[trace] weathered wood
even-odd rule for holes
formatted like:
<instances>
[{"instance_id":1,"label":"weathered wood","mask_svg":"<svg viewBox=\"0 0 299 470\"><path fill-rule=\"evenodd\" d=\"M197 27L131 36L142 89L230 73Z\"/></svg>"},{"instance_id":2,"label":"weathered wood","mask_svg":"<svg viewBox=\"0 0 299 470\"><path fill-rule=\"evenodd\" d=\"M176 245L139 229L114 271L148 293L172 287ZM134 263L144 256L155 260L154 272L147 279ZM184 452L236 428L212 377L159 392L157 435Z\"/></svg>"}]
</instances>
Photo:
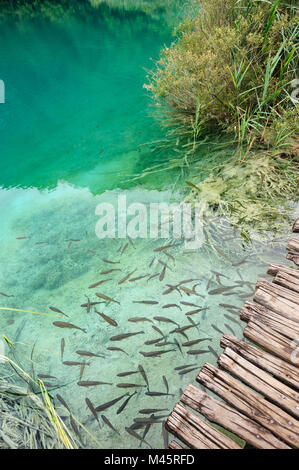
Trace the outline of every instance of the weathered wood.
<instances>
[{"instance_id":1,"label":"weathered wood","mask_svg":"<svg viewBox=\"0 0 299 470\"><path fill-rule=\"evenodd\" d=\"M283 287L294 291L298 293L299 295L299 278L297 278L286 273L282 272L278 272L273 281L275 283Z\"/></svg>"},{"instance_id":2,"label":"weathered wood","mask_svg":"<svg viewBox=\"0 0 299 470\"><path fill-rule=\"evenodd\" d=\"M290 447L280 440L264 427L259 424L252 419L247 417L243 414L227 405L211 397L193 385L189 385L180 399L186 404L203 415L212 422L216 423L230 431L243 439L251 445L258 448L265 449L287 449Z\"/></svg>"},{"instance_id":3,"label":"weathered wood","mask_svg":"<svg viewBox=\"0 0 299 470\"><path fill-rule=\"evenodd\" d=\"M248 417L252 418L258 423L294 448L299 445L299 424L296 419L275 405L269 402L253 391L221 370L210 364L206 363L198 375L196 379L199 383L203 383L208 389L215 393L232 406Z\"/></svg>"},{"instance_id":4,"label":"weathered wood","mask_svg":"<svg viewBox=\"0 0 299 470\"><path fill-rule=\"evenodd\" d=\"M292 364L294 362L293 358L296 353L296 342L292 341L269 327L262 324L256 320L249 322L243 332L244 337L246 337L264 348L268 351L276 355L286 361Z\"/></svg>"},{"instance_id":5,"label":"weathered wood","mask_svg":"<svg viewBox=\"0 0 299 470\"><path fill-rule=\"evenodd\" d=\"M281 265L271 264L268 269L267 273L270 275L275 276L279 272L283 272L298 279L299 279L299 270L295 268L292 268Z\"/></svg>"},{"instance_id":6,"label":"weathered wood","mask_svg":"<svg viewBox=\"0 0 299 470\"><path fill-rule=\"evenodd\" d=\"M297 218L296 221L295 221L293 226L292 229L293 232L299 232L299 218Z\"/></svg>"},{"instance_id":7,"label":"weathered wood","mask_svg":"<svg viewBox=\"0 0 299 470\"><path fill-rule=\"evenodd\" d=\"M172 433L183 442L192 448L203 449L240 449L240 446L228 437L223 435L223 434L204 421L179 402L174 408L166 423L166 429Z\"/></svg>"},{"instance_id":8,"label":"weathered wood","mask_svg":"<svg viewBox=\"0 0 299 470\"><path fill-rule=\"evenodd\" d=\"M221 347L224 348L228 347L235 351L247 360L264 370L270 373L281 381L299 390L299 369L296 365L290 364L283 360L263 350L241 340L231 335L224 335L221 339Z\"/></svg>"},{"instance_id":9,"label":"weathered wood","mask_svg":"<svg viewBox=\"0 0 299 470\"><path fill-rule=\"evenodd\" d=\"M295 304L295 305L298 309L299 301L299 294L295 292L291 291L287 288L282 287L278 285L263 279L259 279L256 284L256 289L261 288L268 292L273 293L273 294L289 301Z\"/></svg>"},{"instance_id":10,"label":"weathered wood","mask_svg":"<svg viewBox=\"0 0 299 470\"><path fill-rule=\"evenodd\" d=\"M169 449L174 450L181 450L184 448L174 440L172 440L169 444Z\"/></svg>"},{"instance_id":11,"label":"weathered wood","mask_svg":"<svg viewBox=\"0 0 299 470\"><path fill-rule=\"evenodd\" d=\"M282 315L294 321L299 322L299 316L298 305L295 303L274 293L272 289L268 289L268 287L264 285L262 286L260 285L257 289L254 295L254 301L277 313Z\"/></svg>"},{"instance_id":12,"label":"weathered wood","mask_svg":"<svg viewBox=\"0 0 299 470\"><path fill-rule=\"evenodd\" d=\"M299 395L298 393L248 361L236 352L227 347L219 358L218 361L219 366L252 388L289 413L299 418Z\"/></svg>"},{"instance_id":13,"label":"weathered wood","mask_svg":"<svg viewBox=\"0 0 299 470\"><path fill-rule=\"evenodd\" d=\"M290 240L286 247L288 251L293 253L297 254L298 257L299 255L299 239L295 238L294 238Z\"/></svg>"},{"instance_id":14,"label":"weathered wood","mask_svg":"<svg viewBox=\"0 0 299 470\"><path fill-rule=\"evenodd\" d=\"M298 266L299 264L299 254L295 252L290 252L286 255L286 259L288 259L292 261Z\"/></svg>"},{"instance_id":15,"label":"weathered wood","mask_svg":"<svg viewBox=\"0 0 299 470\"><path fill-rule=\"evenodd\" d=\"M240 312L240 318L244 321L248 322L252 320L256 320L265 325L270 327L276 331L293 340L299 338L299 323L295 322L276 313L270 310L265 307L254 302L247 301L244 305Z\"/></svg>"}]
</instances>

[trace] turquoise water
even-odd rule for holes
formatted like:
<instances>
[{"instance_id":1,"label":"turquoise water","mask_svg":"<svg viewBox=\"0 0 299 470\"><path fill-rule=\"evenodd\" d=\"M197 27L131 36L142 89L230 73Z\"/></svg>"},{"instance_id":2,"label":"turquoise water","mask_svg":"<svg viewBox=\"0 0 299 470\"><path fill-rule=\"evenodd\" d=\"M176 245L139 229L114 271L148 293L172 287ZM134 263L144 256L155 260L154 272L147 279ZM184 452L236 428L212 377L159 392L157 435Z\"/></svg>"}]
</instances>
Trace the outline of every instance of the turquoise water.
<instances>
[{"instance_id":1,"label":"turquoise water","mask_svg":"<svg viewBox=\"0 0 299 470\"><path fill-rule=\"evenodd\" d=\"M151 115L151 103L142 86L146 79L145 69L151 66L150 57L156 57L164 43L170 43L170 30L144 15L104 9L96 10L93 15L77 14L61 23L35 19L1 25L0 59L1 63L0 77L6 83L6 103L0 106L0 205L1 217L0 240L0 331L16 344L14 352L6 350L29 373L51 375L47 387L60 414L69 426L69 415L55 396L60 393L78 420L93 434L93 439L81 429L81 447L136 448L140 443L125 430L138 418L146 416L139 413L141 409L154 408L167 410L155 415L162 416L147 432L145 440L154 448L164 447L161 423L178 400L182 389L195 379L196 369L182 376L175 368L186 364L199 369L207 361L217 364L215 354L221 354L219 340L223 331L243 336L237 311L252 294L257 277L265 273L269 262L285 263L284 247L290 235L287 230L275 241L270 234L268 245L256 235L251 245L245 245L240 235L223 219L207 220L203 244L196 250L186 249L184 240L177 239L167 254L153 250L174 240L129 239L101 240L95 234L97 204L104 202L117 203L118 195L126 195L128 203L181 201L181 192L168 189L175 180L168 174L142 185L130 182L133 175L167 157L141 144L163 138L163 132ZM97 407L128 392L132 393L137 391L121 413L116 412L126 397L103 412L120 434L104 425L99 412L100 425L93 417L85 402L86 397ZM112 384L85 387L76 384L80 379L80 366L67 366L64 361L82 361L81 349L101 356L89 357L81 380L107 382ZM137 372L140 363L146 372L151 392L167 393L163 375L169 383L169 395L149 396L142 376ZM87 310L83 304L100 301L96 292L111 297L120 303L104 302ZM62 329L52 324L56 321L69 322L87 331ZM184 334L173 332L177 325L154 317L165 317L181 326L191 326ZM114 335L143 332L122 341L110 341ZM182 280L193 293L178 288L166 294L169 285L178 285ZM111 325L96 313L96 309L116 322L117 326ZM182 344L197 339L205 339L191 348ZM192 325L186 314L199 308L203 309L190 316L197 326ZM141 353L159 351L162 355L152 358ZM167 345L143 344L158 338ZM141 386L124 389L119 384L130 383ZM229 285L229 290L218 293L209 292ZM144 317L149 321L131 322L134 317ZM63 360L61 356L61 338L65 341ZM89 286L100 281L107 281L94 289ZM50 307L61 310L67 317L55 313ZM134 271L130 281L119 282ZM117 375L126 371L138 373L125 376ZM145 431L144 425L136 431L142 436ZM195 349L203 350L195 355L187 352ZM158 303L150 304L135 303L144 300ZM119 347L125 351L112 351L110 347ZM164 262L168 266L163 277ZM107 264L107 259L118 264ZM225 308L219 304L233 305Z\"/></svg>"}]
</instances>

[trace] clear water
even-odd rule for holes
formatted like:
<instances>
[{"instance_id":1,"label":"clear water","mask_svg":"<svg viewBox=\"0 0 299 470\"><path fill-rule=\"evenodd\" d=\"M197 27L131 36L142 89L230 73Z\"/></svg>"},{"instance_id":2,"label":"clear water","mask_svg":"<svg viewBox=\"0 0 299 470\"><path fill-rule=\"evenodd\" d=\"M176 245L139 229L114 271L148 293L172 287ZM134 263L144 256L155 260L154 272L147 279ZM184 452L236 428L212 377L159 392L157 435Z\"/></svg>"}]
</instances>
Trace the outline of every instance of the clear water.
<instances>
[{"instance_id":1,"label":"clear water","mask_svg":"<svg viewBox=\"0 0 299 470\"><path fill-rule=\"evenodd\" d=\"M155 162L155 154L137 145L160 138L164 135L150 114L150 102L142 87L150 57L155 57L164 43L170 43L170 33L143 15L116 12L102 15L100 9L92 17L76 16L61 24L37 21L1 25L1 77L6 83L6 104L0 106L0 209L1 213L0 288L0 331L15 343L15 357L26 371L54 376L47 387L59 411L69 425L68 413L54 397L58 392L68 404L73 413L94 436L95 441L82 433L83 447L136 448L140 443L125 431L144 408L167 409L157 415L167 415L179 398L182 389L195 380L196 370L181 376L175 368L188 363L199 369L207 361L216 363L215 353L220 354L219 340L223 330L242 337L242 328L236 308L229 310L219 304L229 304L239 308L251 297L257 277L265 272L270 262L285 262L284 248L289 232L267 244L256 238L250 246L222 220L209 221L206 226L210 233L199 250L186 250L183 243L168 251L174 258L152 252L156 248L169 242L165 240L135 240L133 247L129 240L100 240L95 236L96 206L101 201L115 202L119 194L127 194L128 202L180 200L180 194L169 191L171 175L152 181L150 185L133 186L127 179ZM118 378L119 373L137 370L141 363L148 377L151 391L166 392L163 376L168 380L170 396L149 397L144 387L136 388L137 393L119 415L117 410L125 398L103 412L120 434L95 421L85 403L87 397L96 407L135 389L124 389L116 386L125 382L145 386L140 373ZM60 349L62 337L65 341L64 361L83 361L76 351L85 350L105 356L88 359L82 380L102 381L112 383L87 388L78 386L80 367L62 364ZM191 325L185 314L197 308L181 304L187 301L206 309L191 316L198 326L185 331L187 336L171 333L176 325L155 320L155 316L166 317L182 326ZM95 308L117 321L117 328L108 324L91 308L89 314L81 304L98 301L96 291L112 297L120 303L102 303ZM159 419L147 432L146 441L154 448L163 448L162 427ZM159 327L169 342L179 341L181 352L175 343L160 347L143 344L160 336L153 326ZM196 294L175 290L165 295L166 286L193 279L184 286L195 289ZM53 321L69 321L87 331L63 329L53 325ZM117 342L110 341L111 336L140 331L144 333ZM134 277L148 275L144 279L119 284L120 279L136 269ZM172 350L155 358L144 357L141 352ZM208 294L222 285L234 286L223 294ZM206 340L192 347L181 346L185 342L200 338ZM152 322L132 323L128 319L139 316L148 318ZM52 305L70 317L60 317L49 309ZM110 280L93 290L88 287L104 278ZM164 279L159 278L163 266L159 261L169 264ZM158 301L155 306L133 303L142 300ZM49 316L14 311L10 308L45 313ZM194 356L187 353L193 349L208 351ZM108 347L120 347L126 352L110 351ZM99 273L113 268L120 269L106 275ZM116 266L105 263L103 259L119 262ZM35 344L32 362L29 356ZM177 306L162 309L170 303ZM142 436L145 428L136 431ZM149 279L156 272L159 276Z\"/></svg>"}]
</instances>

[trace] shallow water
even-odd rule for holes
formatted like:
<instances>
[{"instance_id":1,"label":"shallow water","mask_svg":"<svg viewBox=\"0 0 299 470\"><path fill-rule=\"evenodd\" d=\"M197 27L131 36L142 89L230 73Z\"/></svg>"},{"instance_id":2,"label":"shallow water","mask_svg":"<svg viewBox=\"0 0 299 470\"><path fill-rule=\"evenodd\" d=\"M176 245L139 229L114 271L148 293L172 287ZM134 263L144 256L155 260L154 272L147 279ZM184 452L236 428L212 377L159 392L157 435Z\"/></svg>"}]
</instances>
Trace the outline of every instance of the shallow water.
<instances>
[{"instance_id":1,"label":"shallow water","mask_svg":"<svg viewBox=\"0 0 299 470\"><path fill-rule=\"evenodd\" d=\"M202 246L195 250L186 249L183 239L174 240L177 246L167 251L173 258L153 249L172 243L172 239L135 239L99 240L94 231L99 217L94 213L99 202L116 202L119 195L127 195L127 202L175 202L181 199L180 192L149 190L147 185L133 187L124 175L132 175L154 162L155 156L137 145L162 137L162 132L150 115L150 103L142 88L150 56L155 56L165 41L170 41L169 31L161 31L145 15L114 14L108 23L98 12L94 19L74 17L66 24L25 22L17 27L6 25L2 31L4 39L0 44L3 78L7 84L7 103L1 107L0 209L1 213L0 288L0 331L15 343L14 354L6 346L6 351L30 373L52 375L48 388L57 408L69 424L68 414L54 397L58 392L68 404L73 413L93 435L95 440L82 431L83 447L136 448L140 443L125 431L144 408L167 409L157 415L167 415L179 398L182 389L195 379L197 370L180 376L175 368L188 363L199 370L206 361L216 364L215 354L221 354L219 339L224 331L241 337L244 325L239 320L238 309L251 297L257 277L265 273L270 262L285 263L285 246L290 234L287 229L276 239L269 234L268 244L256 237L250 245L222 219L207 220ZM85 402L87 396L96 407L135 389L118 388L122 382L141 385L122 413L116 413L124 399L103 412L119 432L120 436L104 425L99 414L100 426L93 418ZM82 380L102 381L112 383L88 388L78 386L80 367L63 365L60 349L62 337L65 341L64 361L83 361L76 351L86 350L104 357L88 357ZM145 368L151 391L166 392L163 376L167 378L170 395L150 398L140 373L118 378L119 373L138 370L139 363ZM99 304L96 308L117 322L117 327L111 326L97 314L93 306L89 313L81 304L98 301L97 291L118 301ZM150 427L146 440L154 449L163 447L161 422ZM161 347L143 344L161 336L152 326L158 327L170 344ZM156 316L165 317L181 326L191 326L184 334L172 332L177 325L154 320ZM54 325L53 321L68 321L87 331L61 329ZM190 280L184 286L194 290L194 295L179 288L167 294L167 286ZM144 332L118 342L109 340L116 334ZM190 316L197 326L190 324L187 313L198 308L180 303L187 302L205 309ZM144 357L140 352L170 351L155 358ZM192 347L182 346L185 342L201 338L206 340ZM145 275L143 279L118 283L135 269L131 279ZM128 319L139 316L148 318L148 322L134 323ZM94 283L109 279L95 290L88 287ZM53 313L51 306L64 312L69 318ZM206 351L194 356L187 353L195 348ZM223 286L232 286L223 293L212 293ZM159 302L153 305L134 303L143 300ZM167 189L172 176L168 174L163 183ZM9 309L19 309L49 314L27 313ZM122 348L125 352L107 350L110 346ZM161 274L164 264L168 265L163 280ZM104 263L104 258L118 263L114 265ZM120 269L107 274L99 274L110 269ZM219 304L228 304L234 307L223 307Z\"/></svg>"}]
</instances>

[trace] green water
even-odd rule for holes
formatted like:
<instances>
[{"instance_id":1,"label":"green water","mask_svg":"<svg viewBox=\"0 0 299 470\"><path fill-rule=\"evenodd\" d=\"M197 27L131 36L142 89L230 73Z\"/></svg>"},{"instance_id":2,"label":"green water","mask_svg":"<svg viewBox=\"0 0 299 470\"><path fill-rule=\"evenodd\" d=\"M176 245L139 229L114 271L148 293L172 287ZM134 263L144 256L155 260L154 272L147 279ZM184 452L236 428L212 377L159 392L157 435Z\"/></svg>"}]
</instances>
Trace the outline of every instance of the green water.
<instances>
[{"instance_id":1,"label":"green water","mask_svg":"<svg viewBox=\"0 0 299 470\"><path fill-rule=\"evenodd\" d=\"M149 165L157 164L163 156L140 144L163 138L163 132L151 115L151 103L142 87L146 74L144 69L151 66L150 57L156 57L164 43L170 43L170 31L145 15L105 9L89 14L76 14L61 22L49 22L42 19L1 24L0 74L6 85L6 103L0 106L0 209L1 213L0 288L0 332L15 343L14 354L7 346L5 351L27 371L54 376L48 387L58 411L69 426L68 413L55 398L57 392L65 399L73 413L95 437L95 442L82 431L82 447L136 448L140 443L125 431L144 408L159 408L168 410L158 414L167 415L178 400L182 389L195 380L196 370L181 376L174 367L194 363L198 370L207 361L216 364L215 352L221 354L219 340L223 331L243 336L237 310L252 296L256 278L265 272L269 262L285 262L284 246L290 234L286 231L279 240L270 240L266 246L257 236L251 245L245 245L240 234L221 219L207 221L208 234L199 250L187 250L182 240L169 253L172 257L152 251L168 240L133 240L101 240L96 237L95 226L98 219L94 212L99 202L116 202L118 196L126 194L128 202L179 201L182 195L169 189L174 177L168 174L155 178L148 185L136 185L128 180ZM125 382L142 385L121 414L116 413L124 399L103 412L121 434L116 434L100 420L100 426L86 407L86 397L97 407L135 388L123 389L117 385ZM80 367L63 365L60 349L62 337L65 341L64 361L83 361L76 351L86 350L103 356L88 359L82 380L102 381L113 384L87 388L79 386ZM192 326L186 314L195 309L180 302L195 304L205 309L191 316L197 326L186 331L185 335L171 332L176 326L153 318L161 315L182 326ZM119 373L137 370L141 363L148 377L151 391L166 392L163 375L167 377L170 395L149 397L142 376L138 374L119 377ZM154 449L163 447L162 426L159 421L149 429L146 439ZM159 346L143 344L161 336L152 326L159 327L169 345L161 346L160 351L172 350L155 358L144 357L143 352L159 351ZM96 291L118 301L99 304L88 312L81 304L99 301ZM168 286L192 279L184 286L195 289L194 295L180 289L166 294ZM193 347L205 351L194 356L183 343L200 338L206 340ZM87 331L63 329L53 325L53 321L68 321ZM118 342L111 341L111 337L125 333L144 332ZM117 327L109 325L95 312L96 308L117 322ZM139 280L119 283L125 276L134 271L133 277L146 276ZM220 294L208 294L223 285L234 287ZM13 311L12 308L45 313L49 316ZM59 308L69 318L56 316L51 307ZM233 304L233 313L221 308L220 303ZM140 316L151 321L135 323L128 320ZM103 280L108 281L93 290L88 286ZM159 302L153 305L135 303L143 300ZM5 376L12 372L6 366L0 365ZM112 351L108 347L120 347L126 352ZM164 264L168 265L164 279L161 274ZM114 265L105 263L104 259L118 263ZM111 269L119 269L107 274L100 274ZM144 427L136 431L142 436Z\"/></svg>"}]
</instances>

